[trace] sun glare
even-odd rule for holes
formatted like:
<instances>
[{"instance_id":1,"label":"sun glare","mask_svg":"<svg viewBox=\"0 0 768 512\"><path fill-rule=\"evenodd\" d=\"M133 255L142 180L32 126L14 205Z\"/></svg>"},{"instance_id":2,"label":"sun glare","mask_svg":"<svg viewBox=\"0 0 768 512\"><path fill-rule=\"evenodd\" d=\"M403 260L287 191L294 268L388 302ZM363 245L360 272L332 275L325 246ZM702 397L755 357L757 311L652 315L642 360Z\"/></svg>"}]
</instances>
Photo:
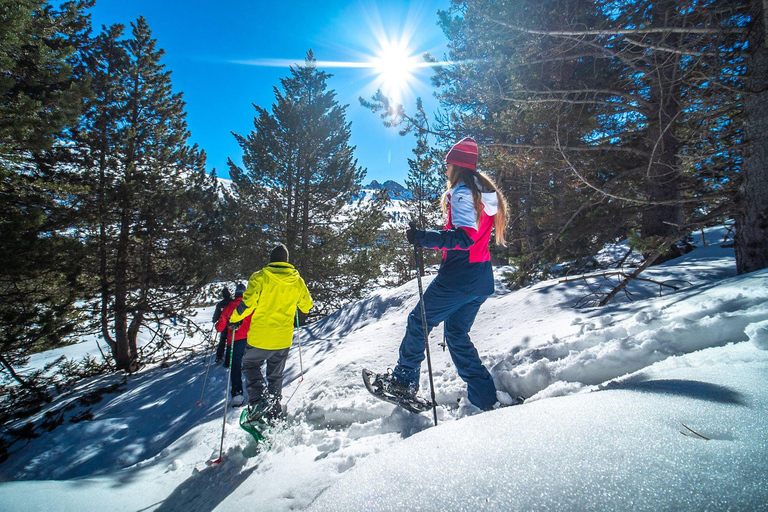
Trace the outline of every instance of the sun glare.
<instances>
[{"instance_id":1,"label":"sun glare","mask_svg":"<svg viewBox=\"0 0 768 512\"><path fill-rule=\"evenodd\" d=\"M414 72L418 66L418 58L412 55L404 41L396 42L382 41L381 47L373 61L374 70L378 75L382 91L388 96L399 102L410 89L414 79Z\"/></svg>"},{"instance_id":2,"label":"sun glare","mask_svg":"<svg viewBox=\"0 0 768 512\"><path fill-rule=\"evenodd\" d=\"M396 104L405 104L428 89L424 79L428 72L426 68L453 64L448 61L425 61L416 49L424 47L422 29L429 11L414 1L408 8L408 15L397 17L398 11L387 12L385 17L377 8L361 11L360 16L350 28L354 38L351 42L338 43L335 53L346 56L347 60L316 60L316 66L321 69L332 68L355 68L364 69L364 79L357 82L361 85L357 95L361 97L369 97L377 89ZM304 59L259 58L254 59L229 61L240 64L256 66L283 67L304 64ZM425 48L429 53L433 52L435 48Z\"/></svg>"}]
</instances>

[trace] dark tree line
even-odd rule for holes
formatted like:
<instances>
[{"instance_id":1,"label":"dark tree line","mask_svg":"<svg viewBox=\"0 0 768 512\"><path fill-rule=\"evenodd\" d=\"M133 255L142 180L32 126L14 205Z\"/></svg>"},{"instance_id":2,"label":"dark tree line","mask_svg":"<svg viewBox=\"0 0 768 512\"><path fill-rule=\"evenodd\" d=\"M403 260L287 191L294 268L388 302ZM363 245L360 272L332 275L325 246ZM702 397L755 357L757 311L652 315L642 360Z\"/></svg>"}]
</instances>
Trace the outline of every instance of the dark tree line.
<instances>
[{"instance_id":1,"label":"dark tree line","mask_svg":"<svg viewBox=\"0 0 768 512\"><path fill-rule=\"evenodd\" d=\"M104 343L103 353L115 370L135 371L142 363L143 335L163 339L171 319L191 318L205 287L216 279L243 279L262 266L272 245L285 242L316 300L315 318L327 314L360 296L380 276L389 252L382 226L387 195L355 208L365 170L356 163L345 111L326 84L330 75L317 69L311 51L304 66L294 67L276 90L271 112L258 106L253 133L236 137L245 152L243 169L231 164L233 188L225 191L205 169L205 153L190 143L182 94L173 90L171 74L162 63L163 54L143 16L126 27L118 24L94 31L88 17L89 0L72 1L57 5L41 0L17 0L0 4L0 235L0 366L5 379L39 400L51 382L34 373L18 371L33 353L75 341L82 335L93 334Z\"/></svg>"}]
</instances>

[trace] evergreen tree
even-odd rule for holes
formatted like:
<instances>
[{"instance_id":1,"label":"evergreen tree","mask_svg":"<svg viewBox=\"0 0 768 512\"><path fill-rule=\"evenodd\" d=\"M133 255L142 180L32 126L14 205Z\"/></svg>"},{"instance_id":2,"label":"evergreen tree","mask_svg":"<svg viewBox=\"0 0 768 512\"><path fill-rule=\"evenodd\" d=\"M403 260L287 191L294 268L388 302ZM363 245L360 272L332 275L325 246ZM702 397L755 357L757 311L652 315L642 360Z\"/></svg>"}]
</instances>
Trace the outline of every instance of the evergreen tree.
<instances>
[{"instance_id":1,"label":"evergreen tree","mask_svg":"<svg viewBox=\"0 0 768 512\"><path fill-rule=\"evenodd\" d=\"M640 248L655 258L685 232L723 214L733 194L738 163L739 123L735 123L740 101L732 95L742 64L738 55L739 3L651 1L643 0L610 2L550 0L454 0L450 9L440 13L440 23L450 41L450 65L437 67L434 81L447 114L433 131L448 135L459 133L476 135L484 151L482 162L501 186L510 204L510 252L528 257L528 266L591 254L602 244L638 231ZM422 128L417 117L408 118L399 107L390 105L384 110Z\"/></svg>"},{"instance_id":2,"label":"evergreen tree","mask_svg":"<svg viewBox=\"0 0 768 512\"><path fill-rule=\"evenodd\" d=\"M67 150L58 144L66 127L76 121L87 84L76 72L78 53L89 24L84 11L92 2L66 2L57 8L42 0L3 2L0 8L0 259L3 263L0 267L0 368L26 389L40 392L33 377L20 374L15 370L25 362L31 353L51 348L61 343L77 327L77 319L73 317L73 306L80 290L78 279L82 245L72 235L70 227L77 223L76 195L79 185L76 178L69 175L66 164Z\"/></svg>"},{"instance_id":3,"label":"evergreen tree","mask_svg":"<svg viewBox=\"0 0 768 512\"><path fill-rule=\"evenodd\" d=\"M285 243L291 253L291 261L303 276L317 305L312 314L323 315L360 296L370 281L379 275L381 247L378 243L379 230L384 221L384 202L380 197L365 210L351 208L351 203L357 198L365 171L359 167L353 155L354 147L349 145L350 126L345 120L346 106L340 106L335 98L335 92L327 89L328 73L317 69L313 53L309 50L304 66L290 67L290 76L281 80L282 89L274 88L275 101L270 112L257 105L253 131L248 135L236 137L244 152L242 169L230 162L230 174L233 180L235 200L228 207L229 212L236 210L237 225L241 232L234 235L236 251L251 255L242 270L245 277L265 263L269 247L279 242Z\"/></svg>"},{"instance_id":4,"label":"evergreen tree","mask_svg":"<svg viewBox=\"0 0 768 512\"><path fill-rule=\"evenodd\" d=\"M409 171L406 180L406 187L411 191L411 197L405 201L408 208L411 213L411 218L421 229L442 229L442 214L441 201L445 180L440 171L439 158L435 151L430 149L427 134L423 131L417 139L417 145L413 150L414 158L408 158ZM407 257L409 261L414 262L413 247L404 240L400 244L395 254L399 258ZM439 263L443 253L436 251L423 251L422 265L430 265ZM411 278L410 272L404 275L406 281ZM426 275L423 267L419 269L421 275Z\"/></svg>"},{"instance_id":5,"label":"evergreen tree","mask_svg":"<svg viewBox=\"0 0 768 512\"><path fill-rule=\"evenodd\" d=\"M97 37L88 59L89 73L92 77L94 94L76 137L81 148L83 173L92 178L90 185L94 216L86 234L91 252L90 267L99 284L94 292L99 298L93 316L114 357L118 369L135 370L140 356L137 338L140 329L145 328L159 330L161 319L187 315L198 292L215 274L215 259L219 253L221 221L216 180L204 172L205 154L189 144L182 95L172 91L170 74L160 62L164 52L158 49L145 19L141 16L132 26L131 37L122 40L123 26L113 26Z\"/></svg>"},{"instance_id":6,"label":"evergreen tree","mask_svg":"<svg viewBox=\"0 0 768 512\"><path fill-rule=\"evenodd\" d=\"M405 202L411 214L411 219L424 229L433 229L441 223L442 218L440 201L444 188L445 179L440 170L439 157L430 149L426 133L418 137L416 146L413 150L414 158L408 158L409 171L405 183L412 195Z\"/></svg>"},{"instance_id":7,"label":"evergreen tree","mask_svg":"<svg viewBox=\"0 0 768 512\"><path fill-rule=\"evenodd\" d=\"M768 7L764 1L753 0L745 2L751 20L747 37L747 74L744 95L744 117L746 146L738 194L736 198L736 228L735 245L737 270L740 274L768 267L768 22Z\"/></svg>"}]
</instances>

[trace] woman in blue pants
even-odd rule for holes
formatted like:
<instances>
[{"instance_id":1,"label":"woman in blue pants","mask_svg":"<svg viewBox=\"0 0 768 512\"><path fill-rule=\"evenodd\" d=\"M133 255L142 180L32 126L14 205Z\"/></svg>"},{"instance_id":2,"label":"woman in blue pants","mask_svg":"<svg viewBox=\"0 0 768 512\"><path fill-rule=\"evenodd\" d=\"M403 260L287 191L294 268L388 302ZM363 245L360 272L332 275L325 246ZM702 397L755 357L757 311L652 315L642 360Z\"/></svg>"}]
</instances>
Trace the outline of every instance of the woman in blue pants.
<instances>
[{"instance_id":1,"label":"woman in blue pants","mask_svg":"<svg viewBox=\"0 0 768 512\"><path fill-rule=\"evenodd\" d=\"M468 400L482 410L492 409L497 401L494 383L470 339L469 332L481 305L494 292L494 282L488 245L494 228L496 244L505 245L506 211L505 200L491 179L477 170L478 149L474 138L463 138L446 155L447 192L443 195L443 207L446 219L445 228L440 231L410 229L406 232L409 242L427 248L443 250L444 256L437 275L424 293L424 303L428 331L445 321L446 343L459 375L467 384ZM406 333L401 343L398 362L391 374L378 376L389 392L413 398L418 390L420 367L425 357L425 338L419 305L408 316Z\"/></svg>"}]
</instances>

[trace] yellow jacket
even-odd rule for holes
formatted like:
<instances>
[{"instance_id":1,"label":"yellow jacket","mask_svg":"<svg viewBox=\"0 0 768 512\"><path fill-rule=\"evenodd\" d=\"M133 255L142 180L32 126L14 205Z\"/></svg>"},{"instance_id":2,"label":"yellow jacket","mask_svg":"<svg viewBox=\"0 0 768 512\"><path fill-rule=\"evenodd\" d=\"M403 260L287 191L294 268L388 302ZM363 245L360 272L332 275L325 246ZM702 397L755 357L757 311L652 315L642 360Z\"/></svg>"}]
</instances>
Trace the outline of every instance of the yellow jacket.
<instances>
[{"instance_id":1,"label":"yellow jacket","mask_svg":"<svg viewBox=\"0 0 768 512\"><path fill-rule=\"evenodd\" d=\"M251 276L239 307L230 315L230 322L237 322L253 314L246 342L253 347L270 350L277 350L291 347L297 307L306 314L313 307L313 302L305 283L295 268L288 263L274 262Z\"/></svg>"}]
</instances>

